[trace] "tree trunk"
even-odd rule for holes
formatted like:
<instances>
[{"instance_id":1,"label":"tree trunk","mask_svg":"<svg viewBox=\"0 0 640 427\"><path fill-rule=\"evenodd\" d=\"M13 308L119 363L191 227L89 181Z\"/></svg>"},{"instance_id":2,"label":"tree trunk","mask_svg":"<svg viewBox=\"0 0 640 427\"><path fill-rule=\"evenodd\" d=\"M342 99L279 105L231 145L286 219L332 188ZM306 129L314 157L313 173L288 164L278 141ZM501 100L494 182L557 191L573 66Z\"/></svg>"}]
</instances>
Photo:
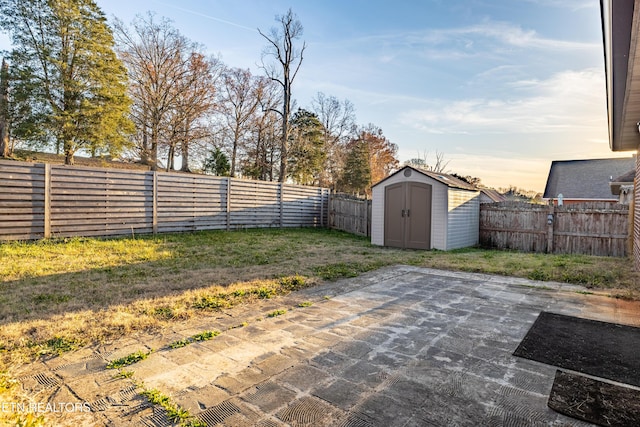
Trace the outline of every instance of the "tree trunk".
<instances>
[{"instance_id":1,"label":"tree trunk","mask_svg":"<svg viewBox=\"0 0 640 427\"><path fill-rule=\"evenodd\" d=\"M74 165L74 151L70 143L69 143L65 141L63 144L64 148L65 161L65 165Z\"/></svg>"},{"instance_id":2,"label":"tree trunk","mask_svg":"<svg viewBox=\"0 0 640 427\"><path fill-rule=\"evenodd\" d=\"M9 139L8 97L8 65L3 57L0 73L0 157L8 157L12 154Z\"/></svg>"},{"instance_id":3,"label":"tree trunk","mask_svg":"<svg viewBox=\"0 0 640 427\"><path fill-rule=\"evenodd\" d=\"M12 153L11 152L11 148L9 138L8 124L6 120L2 120L2 123L0 123L0 157L10 157Z\"/></svg>"},{"instance_id":4,"label":"tree trunk","mask_svg":"<svg viewBox=\"0 0 640 427\"><path fill-rule=\"evenodd\" d=\"M187 144L183 142L182 146L181 147L181 154L182 160L181 171L186 172L191 172L189 162L189 155L188 144Z\"/></svg>"},{"instance_id":5,"label":"tree trunk","mask_svg":"<svg viewBox=\"0 0 640 427\"><path fill-rule=\"evenodd\" d=\"M151 141L149 151L149 158L147 159L147 163L153 171L157 170L158 165L157 164L157 151L159 135L158 136L158 131L155 127L153 130L152 128Z\"/></svg>"},{"instance_id":6,"label":"tree trunk","mask_svg":"<svg viewBox=\"0 0 640 427\"><path fill-rule=\"evenodd\" d=\"M171 145L169 146L168 155L168 156L166 168L167 173L170 170L175 170L174 165L175 149L175 145Z\"/></svg>"},{"instance_id":7,"label":"tree trunk","mask_svg":"<svg viewBox=\"0 0 640 427\"><path fill-rule=\"evenodd\" d=\"M185 124L185 136L181 144L181 154L182 160L181 171L186 172L191 172L189 164L189 143L187 142L189 139L188 130L188 126L189 125Z\"/></svg>"},{"instance_id":8,"label":"tree trunk","mask_svg":"<svg viewBox=\"0 0 640 427\"><path fill-rule=\"evenodd\" d=\"M285 182L287 174L287 162L288 152L287 148L289 112L290 106L290 95L289 91L285 85L284 96L283 114L282 135L280 151L281 153L280 165L280 169L279 182ZM285 83L287 82L285 79Z\"/></svg>"}]
</instances>

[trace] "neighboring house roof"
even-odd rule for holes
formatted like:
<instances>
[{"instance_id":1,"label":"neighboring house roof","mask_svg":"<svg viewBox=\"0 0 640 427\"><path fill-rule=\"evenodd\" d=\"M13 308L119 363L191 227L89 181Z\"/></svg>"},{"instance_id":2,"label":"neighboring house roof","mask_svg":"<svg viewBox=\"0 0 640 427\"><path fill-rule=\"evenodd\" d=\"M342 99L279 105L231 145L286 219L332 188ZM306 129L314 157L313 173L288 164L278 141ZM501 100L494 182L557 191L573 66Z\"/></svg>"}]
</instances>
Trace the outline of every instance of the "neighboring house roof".
<instances>
[{"instance_id":1,"label":"neighboring house roof","mask_svg":"<svg viewBox=\"0 0 640 427\"><path fill-rule=\"evenodd\" d=\"M610 146L613 151L623 151L636 150L640 141L640 137L637 124L640 119L640 65L640 44L638 39L640 20L640 0L600 0L603 37L608 115L609 136Z\"/></svg>"},{"instance_id":2,"label":"neighboring house roof","mask_svg":"<svg viewBox=\"0 0 640 427\"><path fill-rule=\"evenodd\" d=\"M404 170L410 169L419 173L427 176L452 188L455 188L467 190L478 191L476 187L466 182L447 174L443 173L438 173L410 166L405 166L391 175L376 183L371 187L374 187L382 183L391 177L399 173L404 173Z\"/></svg>"},{"instance_id":3,"label":"neighboring house roof","mask_svg":"<svg viewBox=\"0 0 640 427\"><path fill-rule=\"evenodd\" d=\"M615 200L612 195L609 183L616 177L626 173L635 166L635 157L623 158L559 161L552 162L543 198L550 199L562 194L564 199Z\"/></svg>"},{"instance_id":4,"label":"neighboring house roof","mask_svg":"<svg viewBox=\"0 0 640 427\"><path fill-rule=\"evenodd\" d=\"M615 195L619 195L621 187L626 186L633 186L634 182L635 174L635 170L633 169L626 173L613 179L609 184L610 186L611 193Z\"/></svg>"},{"instance_id":5,"label":"neighboring house roof","mask_svg":"<svg viewBox=\"0 0 640 427\"><path fill-rule=\"evenodd\" d=\"M494 202L502 202L507 200L507 198L496 190L491 188L483 188L479 190L481 191L481 193L485 195L487 197Z\"/></svg>"}]
</instances>

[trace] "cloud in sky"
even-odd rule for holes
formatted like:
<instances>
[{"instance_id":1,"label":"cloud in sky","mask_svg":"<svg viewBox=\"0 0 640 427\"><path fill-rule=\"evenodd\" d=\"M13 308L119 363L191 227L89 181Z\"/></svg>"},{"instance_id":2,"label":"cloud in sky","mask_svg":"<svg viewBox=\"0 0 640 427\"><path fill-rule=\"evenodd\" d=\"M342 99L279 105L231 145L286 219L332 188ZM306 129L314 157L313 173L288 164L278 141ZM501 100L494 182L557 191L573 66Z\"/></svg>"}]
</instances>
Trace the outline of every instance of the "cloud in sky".
<instances>
[{"instance_id":1,"label":"cloud in sky","mask_svg":"<svg viewBox=\"0 0 640 427\"><path fill-rule=\"evenodd\" d=\"M450 133L489 133L493 134L526 133L545 133L571 130L597 132L601 129L604 121L602 91L602 73L593 69L580 71L564 71L556 74L545 80L518 81L511 84L514 93L510 99L479 98L458 100L432 100L429 108L413 109L400 113L399 118L403 125L411 126L422 131L439 134Z\"/></svg>"}]
</instances>

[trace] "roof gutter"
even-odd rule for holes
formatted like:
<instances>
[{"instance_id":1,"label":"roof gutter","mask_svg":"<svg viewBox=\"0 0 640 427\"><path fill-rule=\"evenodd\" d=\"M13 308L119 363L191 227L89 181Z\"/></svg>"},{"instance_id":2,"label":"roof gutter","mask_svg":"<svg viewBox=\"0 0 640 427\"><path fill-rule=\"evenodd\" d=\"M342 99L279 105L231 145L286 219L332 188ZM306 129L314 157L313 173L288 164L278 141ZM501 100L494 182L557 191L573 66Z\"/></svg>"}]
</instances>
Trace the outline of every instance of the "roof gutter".
<instances>
[{"instance_id":1,"label":"roof gutter","mask_svg":"<svg viewBox=\"0 0 640 427\"><path fill-rule=\"evenodd\" d=\"M640 139L636 140L623 139L623 127L628 120L625 116L629 93L628 81L630 76L629 71L632 67L635 54L631 49L633 30L635 0L600 0L604 53L607 105L610 148L615 151L637 150Z\"/></svg>"}]
</instances>

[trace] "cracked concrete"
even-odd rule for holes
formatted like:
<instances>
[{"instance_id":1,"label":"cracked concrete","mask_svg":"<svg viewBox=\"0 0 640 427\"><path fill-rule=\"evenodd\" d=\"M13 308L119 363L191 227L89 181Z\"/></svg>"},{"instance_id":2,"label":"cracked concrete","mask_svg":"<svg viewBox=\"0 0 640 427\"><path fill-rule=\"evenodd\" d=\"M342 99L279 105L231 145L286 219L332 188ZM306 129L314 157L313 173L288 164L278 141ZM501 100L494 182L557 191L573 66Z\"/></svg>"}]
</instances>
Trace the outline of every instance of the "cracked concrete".
<instances>
[{"instance_id":1,"label":"cracked concrete","mask_svg":"<svg viewBox=\"0 0 640 427\"><path fill-rule=\"evenodd\" d=\"M37 402L87 402L92 411L73 411L47 414L56 425L173 426L164 410L150 404L139 392L154 387L208 425L245 426L415 426L540 425L585 426L589 424L560 415L546 406L556 368L511 355L542 310L625 324L640 325L640 305L598 296L577 294L582 287L488 275L451 272L404 266L396 266L313 288L251 306L237 307L224 314L182 322L163 334L149 335L141 334L28 365L19 379L24 387ZM108 362L140 350L153 350L148 358L124 369L134 373L132 378L115 378L117 371L105 369ZM205 330L221 330L219 337L170 350L167 344ZM266 314L285 307L287 314L271 318ZM310 307L297 307L302 301L313 301ZM233 328L246 321L248 326Z\"/></svg>"}]
</instances>

